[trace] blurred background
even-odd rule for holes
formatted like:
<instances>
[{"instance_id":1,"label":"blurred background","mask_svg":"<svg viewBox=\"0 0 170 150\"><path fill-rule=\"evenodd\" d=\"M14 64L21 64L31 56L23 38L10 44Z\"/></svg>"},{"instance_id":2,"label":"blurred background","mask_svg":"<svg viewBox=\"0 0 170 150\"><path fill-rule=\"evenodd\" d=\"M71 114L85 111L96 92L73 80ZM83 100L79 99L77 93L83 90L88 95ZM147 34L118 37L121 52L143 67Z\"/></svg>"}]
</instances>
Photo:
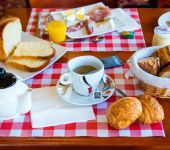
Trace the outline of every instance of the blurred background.
<instances>
[{"instance_id":1,"label":"blurred background","mask_svg":"<svg viewBox=\"0 0 170 150\"><path fill-rule=\"evenodd\" d=\"M7 9L14 8L31 8L35 7L40 8L56 8L54 7L61 8L71 8L78 7L94 3L102 1L103 2L108 6L112 8L121 7L127 8L130 7L135 7L140 8L145 7L149 8L162 7L170 7L170 0L0 0L0 17L2 17L2 16Z\"/></svg>"}]
</instances>

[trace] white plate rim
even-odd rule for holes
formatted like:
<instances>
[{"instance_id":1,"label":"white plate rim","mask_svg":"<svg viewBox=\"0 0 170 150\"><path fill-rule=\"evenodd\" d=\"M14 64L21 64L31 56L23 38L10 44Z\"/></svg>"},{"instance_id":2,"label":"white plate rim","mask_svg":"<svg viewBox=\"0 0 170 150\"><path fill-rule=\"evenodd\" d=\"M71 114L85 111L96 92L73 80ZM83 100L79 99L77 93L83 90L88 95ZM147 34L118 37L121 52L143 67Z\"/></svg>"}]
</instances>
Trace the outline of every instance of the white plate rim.
<instances>
[{"instance_id":1,"label":"white plate rim","mask_svg":"<svg viewBox=\"0 0 170 150\"><path fill-rule=\"evenodd\" d=\"M64 99L60 93L58 92L59 80L58 81L56 85L56 91L58 95L61 99L62 100L63 100L69 103L80 106L90 106L101 103L107 100L115 93L115 89L113 88L112 87L113 91L108 97L98 101L98 103L96 99L96 102L90 103L77 103L73 101L71 101ZM109 76L110 75L105 74L112 82L113 83L115 84L114 80ZM81 97L83 96L76 94L74 91L75 94Z\"/></svg>"}]
</instances>

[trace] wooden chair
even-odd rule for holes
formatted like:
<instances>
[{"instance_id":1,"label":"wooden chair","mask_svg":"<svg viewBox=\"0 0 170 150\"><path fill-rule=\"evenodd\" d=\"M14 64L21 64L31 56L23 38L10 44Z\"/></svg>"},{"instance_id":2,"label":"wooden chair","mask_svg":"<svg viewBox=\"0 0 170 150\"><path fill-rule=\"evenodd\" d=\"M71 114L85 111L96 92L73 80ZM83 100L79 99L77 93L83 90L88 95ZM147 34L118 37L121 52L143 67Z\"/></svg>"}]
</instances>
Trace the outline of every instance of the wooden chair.
<instances>
[{"instance_id":1,"label":"wooden chair","mask_svg":"<svg viewBox=\"0 0 170 150\"><path fill-rule=\"evenodd\" d=\"M117 7L117 0L25 0L27 1L27 5L31 7L32 8L70 8L79 7L95 3L99 2L103 2L106 5L112 8Z\"/></svg>"}]
</instances>

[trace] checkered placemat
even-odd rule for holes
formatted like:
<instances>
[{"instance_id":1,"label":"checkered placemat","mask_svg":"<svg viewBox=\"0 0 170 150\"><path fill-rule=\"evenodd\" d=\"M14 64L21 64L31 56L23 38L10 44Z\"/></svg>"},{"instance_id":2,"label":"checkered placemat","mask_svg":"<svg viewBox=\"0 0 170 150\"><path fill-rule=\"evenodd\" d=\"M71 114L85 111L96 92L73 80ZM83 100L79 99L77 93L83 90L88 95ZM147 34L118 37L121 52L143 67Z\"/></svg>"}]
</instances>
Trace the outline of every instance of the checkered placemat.
<instances>
[{"instance_id":1,"label":"checkered placemat","mask_svg":"<svg viewBox=\"0 0 170 150\"><path fill-rule=\"evenodd\" d=\"M104 40L98 43L93 43L88 40L80 42L67 42L64 44L63 45L67 47L71 51L135 51L141 48L145 47L145 43L143 34L142 29L140 29L135 31L135 35L134 39L127 39L121 38L119 34L116 32L108 33L104 35ZM44 17L51 11L56 11L56 9L41 9L33 8L31 14L27 28L27 32L34 34L36 29L37 19L38 13L41 12L43 12L41 14L42 18L40 20L40 26L43 30L45 28ZM138 12L136 8L132 8L130 9L124 9L124 11L128 14L135 20L139 23L140 23Z\"/></svg>"},{"instance_id":2,"label":"checkered placemat","mask_svg":"<svg viewBox=\"0 0 170 150\"><path fill-rule=\"evenodd\" d=\"M123 136L130 137L140 137L161 136L165 136L163 127L162 123L157 123L149 125L143 125L137 121L127 128L122 130L117 130L109 126L106 119L106 111L110 104L120 97L118 93L115 93L111 98L106 101L92 107L96 116L96 120L86 122L82 122L62 125L55 126L51 127L32 129L31 125L31 121L30 114L22 115L13 120L4 121L0 121L0 136L4 136L11 137L9 136L28 137L55 137L59 136L64 137L87 136L102 137L119 137ZM49 86L56 85L58 79L59 79L60 75L67 72L67 65L65 64L56 63L48 68L46 70L32 78L26 81L30 87L35 88L44 87ZM124 79L124 75L129 69L127 64L123 65L125 66L112 69L108 69L104 71L114 79L117 86L125 92L128 96L132 96L137 95L141 93L139 82L136 78Z\"/></svg>"}]
</instances>

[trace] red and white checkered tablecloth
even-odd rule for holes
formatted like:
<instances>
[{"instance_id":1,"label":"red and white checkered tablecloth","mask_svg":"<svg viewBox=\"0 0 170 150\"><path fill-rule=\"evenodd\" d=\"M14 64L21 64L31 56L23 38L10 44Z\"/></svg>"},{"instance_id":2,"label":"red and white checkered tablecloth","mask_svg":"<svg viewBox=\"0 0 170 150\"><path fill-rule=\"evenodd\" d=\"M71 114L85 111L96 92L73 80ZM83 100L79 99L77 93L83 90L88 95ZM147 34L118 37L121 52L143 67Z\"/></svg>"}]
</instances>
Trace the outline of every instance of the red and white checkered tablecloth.
<instances>
[{"instance_id":1,"label":"red and white checkered tablecloth","mask_svg":"<svg viewBox=\"0 0 170 150\"><path fill-rule=\"evenodd\" d=\"M120 37L119 33L115 32L105 34L104 36L104 40L98 43L93 43L88 40L80 42L67 42L64 44L63 45L67 47L70 51L135 51L141 48L145 47L145 43L143 34L142 29L140 29L135 31L135 35L134 39L125 39ZM40 19L40 28L43 29L45 28L44 17L51 11L55 11L58 9L41 9L33 8L31 14L27 28L27 32L33 34L35 33L37 21L37 17L39 12L41 12L42 19ZM138 12L136 8L131 8L129 9L124 9L125 12L129 15L135 20L139 23L140 23Z\"/></svg>"},{"instance_id":2,"label":"red and white checkered tablecloth","mask_svg":"<svg viewBox=\"0 0 170 150\"><path fill-rule=\"evenodd\" d=\"M13 120L4 121L0 121L0 137L14 137L12 136L21 137L59 137L57 136L66 137L84 136L103 137L142 137L161 136L165 136L163 127L162 122L148 125L143 125L137 121L127 128L122 130L117 130L109 126L106 119L106 111L109 105L113 102L120 97L118 93L115 93L111 98L106 101L99 104L93 106L93 109L96 116L96 120L69 124L60 125L51 127L32 129L31 124L31 120L30 113L25 114L18 117ZM49 86L56 85L58 79L59 79L60 75L67 72L67 64L56 63L45 70L41 73L26 81L30 87L35 88L44 87ZM104 71L114 79L117 86L121 89L129 96L134 96L142 93L139 82L136 78L131 78L127 80L124 78L124 74L129 70L127 63L123 67L119 67L112 69L108 69Z\"/></svg>"}]
</instances>

